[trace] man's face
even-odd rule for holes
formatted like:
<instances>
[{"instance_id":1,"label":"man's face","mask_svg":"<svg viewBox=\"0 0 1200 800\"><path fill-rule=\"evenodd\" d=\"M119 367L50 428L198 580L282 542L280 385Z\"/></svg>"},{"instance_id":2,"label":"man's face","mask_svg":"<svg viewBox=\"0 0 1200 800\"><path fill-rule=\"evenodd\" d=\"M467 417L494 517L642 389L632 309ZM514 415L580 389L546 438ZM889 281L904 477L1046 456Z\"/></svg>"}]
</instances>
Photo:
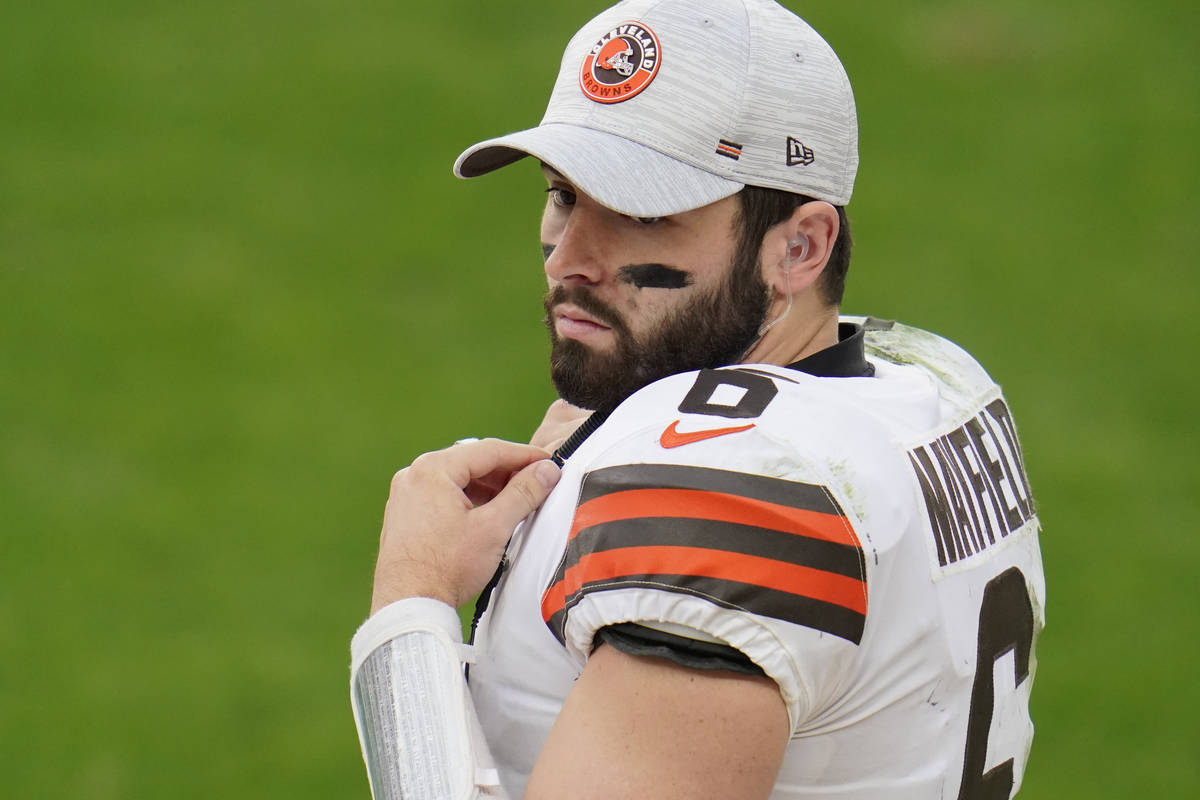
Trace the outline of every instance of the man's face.
<instances>
[{"instance_id":1,"label":"man's face","mask_svg":"<svg viewBox=\"0 0 1200 800\"><path fill-rule=\"evenodd\" d=\"M552 346L551 375L561 397L579 407L608 410L651 381L684 371L737 363L755 341L770 299L757 262L757 253L738 252L737 196L695 210L663 218L635 219L604 208L577 190L561 176L547 169L548 197L541 230L549 288L545 303Z\"/></svg>"}]
</instances>

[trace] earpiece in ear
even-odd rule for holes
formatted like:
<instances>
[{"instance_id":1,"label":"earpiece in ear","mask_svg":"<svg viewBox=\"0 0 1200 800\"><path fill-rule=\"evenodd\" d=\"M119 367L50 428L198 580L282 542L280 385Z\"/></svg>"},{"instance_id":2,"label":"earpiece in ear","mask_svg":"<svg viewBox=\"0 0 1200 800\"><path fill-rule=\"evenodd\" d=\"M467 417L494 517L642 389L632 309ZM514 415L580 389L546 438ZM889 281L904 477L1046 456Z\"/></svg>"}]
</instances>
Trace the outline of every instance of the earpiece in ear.
<instances>
[{"instance_id":1,"label":"earpiece in ear","mask_svg":"<svg viewBox=\"0 0 1200 800\"><path fill-rule=\"evenodd\" d=\"M797 237L789 241L787 262L789 269L791 263L804 260L808 256L810 248L810 243L808 237L803 234L797 234ZM797 255L797 249L799 249L799 253Z\"/></svg>"}]
</instances>

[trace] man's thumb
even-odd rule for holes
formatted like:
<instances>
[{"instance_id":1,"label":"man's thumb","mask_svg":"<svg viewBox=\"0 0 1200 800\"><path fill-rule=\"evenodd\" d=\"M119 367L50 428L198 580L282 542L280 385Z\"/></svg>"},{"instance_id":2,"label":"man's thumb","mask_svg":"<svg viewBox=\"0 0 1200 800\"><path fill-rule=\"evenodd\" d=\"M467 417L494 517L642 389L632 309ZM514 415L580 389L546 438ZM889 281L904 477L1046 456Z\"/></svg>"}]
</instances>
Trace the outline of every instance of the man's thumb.
<instances>
[{"instance_id":1,"label":"man's thumb","mask_svg":"<svg viewBox=\"0 0 1200 800\"><path fill-rule=\"evenodd\" d=\"M479 508L477 512L484 513L498 525L502 525L509 530L539 507L544 501L559 480L561 471L551 460L540 460L529 465L517 473L493 499Z\"/></svg>"}]
</instances>

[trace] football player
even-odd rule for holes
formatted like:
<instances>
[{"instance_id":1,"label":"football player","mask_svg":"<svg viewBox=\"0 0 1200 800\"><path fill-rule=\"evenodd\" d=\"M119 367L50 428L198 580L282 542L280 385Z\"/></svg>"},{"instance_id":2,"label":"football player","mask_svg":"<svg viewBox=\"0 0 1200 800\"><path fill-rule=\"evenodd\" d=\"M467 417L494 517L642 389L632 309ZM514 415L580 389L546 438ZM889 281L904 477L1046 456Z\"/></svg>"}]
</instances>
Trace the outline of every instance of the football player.
<instances>
[{"instance_id":1,"label":"football player","mask_svg":"<svg viewBox=\"0 0 1200 800\"><path fill-rule=\"evenodd\" d=\"M832 48L804 22L771 0L630 0L599 14L570 41L542 124L473 146L454 165L460 177L475 177L531 155L541 163L548 190L541 227L552 376L560 396L531 445L471 439L421 457L395 476L387 502L370 617L352 641L351 694L372 791L381 798L905 798L936 800L1011 797L1020 786L1033 734L1028 707L1045 596L1035 509L1013 418L998 386L972 357L946 339L895 322L839 314L851 243L846 211L858 165L856 110L848 79ZM456 609L482 592L472 645L463 645Z\"/></svg>"}]
</instances>

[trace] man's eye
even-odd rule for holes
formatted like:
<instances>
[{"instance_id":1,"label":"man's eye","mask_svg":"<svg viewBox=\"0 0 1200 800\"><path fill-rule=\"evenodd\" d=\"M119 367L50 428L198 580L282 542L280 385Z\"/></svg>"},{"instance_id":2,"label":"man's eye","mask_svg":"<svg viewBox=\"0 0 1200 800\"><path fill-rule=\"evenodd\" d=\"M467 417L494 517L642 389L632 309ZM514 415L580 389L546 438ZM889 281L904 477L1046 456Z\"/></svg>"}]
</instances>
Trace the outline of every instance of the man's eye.
<instances>
[{"instance_id":1,"label":"man's eye","mask_svg":"<svg viewBox=\"0 0 1200 800\"><path fill-rule=\"evenodd\" d=\"M557 207L570 207L576 204L576 194L568 190L556 187L551 187L546 190L550 197L551 201Z\"/></svg>"},{"instance_id":2,"label":"man's eye","mask_svg":"<svg viewBox=\"0 0 1200 800\"><path fill-rule=\"evenodd\" d=\"M665 218L660 216L658 217L634 217L633 219L637 222L644 225L649 225L660 222Z\"/></svg>"}]
</instances>

